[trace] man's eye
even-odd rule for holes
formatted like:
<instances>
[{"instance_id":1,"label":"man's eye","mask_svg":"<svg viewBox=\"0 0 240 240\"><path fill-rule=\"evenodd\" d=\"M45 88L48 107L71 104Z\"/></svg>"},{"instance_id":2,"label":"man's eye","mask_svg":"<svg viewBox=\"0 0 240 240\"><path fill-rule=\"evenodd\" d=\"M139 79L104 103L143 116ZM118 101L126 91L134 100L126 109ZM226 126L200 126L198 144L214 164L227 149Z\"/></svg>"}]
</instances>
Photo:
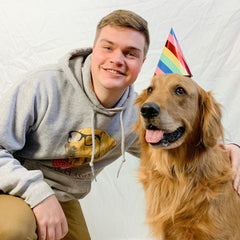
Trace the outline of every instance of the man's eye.
<instances>
[{"instance_id":1,"label":"man's eye","mask_svg":"<svg viewBox=\"0 0 240 240\"><path fill-rule=\"evenodd\" d=\"M128 55L131 57L136 57L136 54L132 53L133 52L128 52Z\"/></svg>"},{"instance_id":2,"label":"man's eye","mask_svg":"<svg viewBox=\"0 0 240 240\"><path fill-rule=\"evenodd\" d=\"M111 47L107 46L102 47L107 50L111 50Z\"/></svg>"},{"instance_id":3,"label":"man's eye","mask_svg":"<svg viewBox=\"0 0 240 240\"><path fill-rule=\"evenodd\" d=\"M186 91L181 87L177 87L179 88L176 88L175 93L180 96L186 95Z\"/></svg>"},{"instance_id":4,"label":"man's eye","mask_svg":"<svg viewBox=\"0 0 240 240\"><path fill-rule=\"evenodd\" d=\"M132 50L128 51L128 49L125 53L124 51L124 55L127 57L132 58L138 58L139 56L139 54L135 51L130 51Z\"/></svg>"}]
</instances>

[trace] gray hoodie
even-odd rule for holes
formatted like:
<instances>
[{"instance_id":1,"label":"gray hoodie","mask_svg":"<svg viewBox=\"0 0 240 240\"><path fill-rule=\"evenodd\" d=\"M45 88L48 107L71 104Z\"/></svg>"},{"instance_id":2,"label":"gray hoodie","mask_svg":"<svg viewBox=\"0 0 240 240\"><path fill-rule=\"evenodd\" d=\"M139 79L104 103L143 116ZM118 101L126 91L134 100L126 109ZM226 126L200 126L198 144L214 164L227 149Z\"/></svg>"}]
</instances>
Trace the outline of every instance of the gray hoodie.
<instances>
[{"instance_id":1,"label":"gray hoodie","mask_svg":"<svg viewBox=\"0 0 240 240\"><path fill-rule=\"evenodd\" d=\"M128 87L115 108L107 109L100 104L92 90L90 69L91 57L91 49L80 49L72 52L63 57L57 65L50 65L28 74L20 81L15 84L11 89L1 96L0 119L0 190L11 195L20 196L32 207L36 205L49 196L55 194L60 201L83 198L90 190L92 180L103 168L111 163L127 151L138 157L137 136L131 130L137 116L137 109L133 105L136 95L132 86Z\"/></svg>"}]
</instances>

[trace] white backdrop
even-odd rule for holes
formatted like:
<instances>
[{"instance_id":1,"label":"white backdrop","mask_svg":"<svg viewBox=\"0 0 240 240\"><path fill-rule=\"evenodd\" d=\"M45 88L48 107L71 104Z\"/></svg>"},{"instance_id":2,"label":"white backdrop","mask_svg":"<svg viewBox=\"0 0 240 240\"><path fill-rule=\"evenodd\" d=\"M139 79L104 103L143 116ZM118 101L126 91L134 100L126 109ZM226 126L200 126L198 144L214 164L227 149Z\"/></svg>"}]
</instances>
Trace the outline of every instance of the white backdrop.
<instances>
[{"instance_id":1,"label":"white backdrop","mask_svg":"<svg viewBox=\"0 0 240 240\"><path fill-rule=\"evenodd\" d=\"M54 63L63 55L71 49L91 46L94 38L95 28L99 20L111 11L117 9L127 9L132 10L144 17L149 23L151 43L148 55L135 86L138 92L147 86L154 72L171 27L173 27L185 57L196 81L207 90L213 90L217 100L223 104L223 121L226 132L226 139L240 144L240 130L239 126L240 106L240 0L129 0L85 0L0 0L0 94L8 88L24 73L44 64ZM93 240L150 240L148 233L148 227L144 225L144 200L141 185L137 183L136 172L139 160L127 154L127 161L123 166L119 178L115 177L121 160L117 161L102 172L94 183L90 194L81 201L91 236Z\"/></svg>"}]
</instances>

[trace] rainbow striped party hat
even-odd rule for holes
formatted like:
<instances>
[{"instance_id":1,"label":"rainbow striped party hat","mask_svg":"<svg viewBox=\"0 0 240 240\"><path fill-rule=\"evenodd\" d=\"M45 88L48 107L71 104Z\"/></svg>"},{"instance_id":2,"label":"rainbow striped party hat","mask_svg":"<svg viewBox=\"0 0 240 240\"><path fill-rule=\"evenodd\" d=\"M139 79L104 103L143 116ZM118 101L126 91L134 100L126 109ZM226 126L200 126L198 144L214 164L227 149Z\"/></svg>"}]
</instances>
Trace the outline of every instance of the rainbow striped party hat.
<instances>
[{"instance_id":1,"label":"rainbow striped party hat","mask_svg":"<svg viewBox=\"0 0 240 240\"><path fill-rule=\"evenodd\" d=\"M173 30L173 28L172 27L168 37L168 38L162 53L156 69L154 75L162 74L175 73L179 73L179 74L187 76L192 77L192 74L187 64L179 44L177 39Z\"/></svg>"}]
</instances>

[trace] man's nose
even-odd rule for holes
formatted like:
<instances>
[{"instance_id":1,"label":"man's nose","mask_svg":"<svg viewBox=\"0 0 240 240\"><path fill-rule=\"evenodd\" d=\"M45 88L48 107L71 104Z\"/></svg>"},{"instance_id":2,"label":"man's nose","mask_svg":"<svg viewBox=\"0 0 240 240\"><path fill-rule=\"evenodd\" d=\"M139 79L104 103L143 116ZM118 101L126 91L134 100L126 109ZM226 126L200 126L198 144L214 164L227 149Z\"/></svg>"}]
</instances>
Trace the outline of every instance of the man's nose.
<instances>
[{"instance_id":1,"label":"man's nose","mask_svg":"<svg viewBox=\"0 0 240 240\"><path fill-rule=\"evenodd\" d=\"M124 53L123 55L122 51L118 50L116 50L112 52L110 61L115 64L117 65L121 65L124 64Z\"/></svg>"}]
</instances>

